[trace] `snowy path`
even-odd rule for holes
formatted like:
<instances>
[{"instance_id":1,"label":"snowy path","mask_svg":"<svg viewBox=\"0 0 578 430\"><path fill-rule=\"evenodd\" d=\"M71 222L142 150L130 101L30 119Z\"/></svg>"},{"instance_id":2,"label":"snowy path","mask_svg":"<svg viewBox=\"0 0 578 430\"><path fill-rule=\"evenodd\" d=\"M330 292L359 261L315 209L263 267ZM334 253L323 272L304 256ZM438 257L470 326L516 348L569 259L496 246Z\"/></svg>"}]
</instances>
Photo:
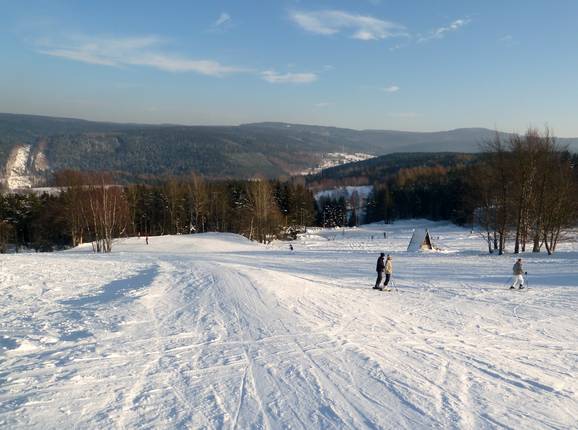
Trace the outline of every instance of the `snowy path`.
<instances>
[{"instance_id":1,"label":"snowy path","mask_svg":"<svg viewBox=\"0 0 578 430\"><path fill-rule=\"evenodd\" d=\"M325 230L296 242L296 253L289 253L283 244L265 248L230 235L152 238L149 248L135 238L118 245L112 255L98 257L82 251L45 255L1 256L0 428L269 428L388 428L556 428L575 428L578 421L578 253L570 251L552 257L528 255L527 269L533 274L530 291L504 291L512 257L488 257L477 251L483 244L459 228L441 225L429 227L447 247L459 249L460 253L408 254L402 251L411 229L401 222L386 245L395 260L397 293L372 292L374 259L384 243L369 239L379 234L377 225L340 234Z\"/></svg>"}]
</instances>

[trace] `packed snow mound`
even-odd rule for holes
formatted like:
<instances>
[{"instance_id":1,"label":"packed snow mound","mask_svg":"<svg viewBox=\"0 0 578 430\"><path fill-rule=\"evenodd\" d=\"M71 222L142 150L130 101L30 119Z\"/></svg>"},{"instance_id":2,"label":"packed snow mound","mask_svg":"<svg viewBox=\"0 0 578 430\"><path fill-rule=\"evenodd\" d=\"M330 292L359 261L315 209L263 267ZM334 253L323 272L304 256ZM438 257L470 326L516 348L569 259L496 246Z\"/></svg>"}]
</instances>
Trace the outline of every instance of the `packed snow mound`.
<instances>
[{"instance_id":1,"label":"packed snow mound","mask_svg":"<svg viewBox=\"0 0 578 430\"><path fill-rule=\"evenodd\" d=\"M198 233L200 234L181 235L149 236L147 246L145 236L122 239L115 239L113 246L112 253L174 253L183 254L206 253L225 253L250 251L255 252L266 247L258 242L251 241L245 237L240 235L229 233ZM89 242L71 250L77 252L92 252L92 246Z\"/></svg>"}]
</instances>

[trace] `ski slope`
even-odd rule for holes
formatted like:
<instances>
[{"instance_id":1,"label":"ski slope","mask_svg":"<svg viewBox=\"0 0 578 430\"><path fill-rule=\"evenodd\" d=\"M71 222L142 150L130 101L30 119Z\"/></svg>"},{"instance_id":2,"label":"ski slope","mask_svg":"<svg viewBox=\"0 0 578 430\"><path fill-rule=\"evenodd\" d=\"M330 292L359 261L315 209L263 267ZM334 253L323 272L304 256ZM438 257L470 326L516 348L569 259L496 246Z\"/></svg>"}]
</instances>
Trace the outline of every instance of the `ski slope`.
<instances>
[{"instance_id":1,"label":"ski slope","mask_svg":"<svg viewBox=\"0 0 578 430\"><path fill-rule=\"evenodd\" d=\"M93 255L89 245L57 254L0 255L0 428L15 429L191 428L198 429L494 429L578 429L578 244L564 244L555 256L524 254L525 268L530 274L528 291L507 291L514 255L490 256L484 253L485 244L477 235L450 224L414 221L341 230L311 229L294 242L294 253L281 241L265 247L232 234L152 237L148 246L137 237L117 242L110 255ZM391 293L373 291L375 260L381 250L393 255L395 288ZM414 227L428 227L439 252L405 253Z\"/></svg>"}]
</instances>

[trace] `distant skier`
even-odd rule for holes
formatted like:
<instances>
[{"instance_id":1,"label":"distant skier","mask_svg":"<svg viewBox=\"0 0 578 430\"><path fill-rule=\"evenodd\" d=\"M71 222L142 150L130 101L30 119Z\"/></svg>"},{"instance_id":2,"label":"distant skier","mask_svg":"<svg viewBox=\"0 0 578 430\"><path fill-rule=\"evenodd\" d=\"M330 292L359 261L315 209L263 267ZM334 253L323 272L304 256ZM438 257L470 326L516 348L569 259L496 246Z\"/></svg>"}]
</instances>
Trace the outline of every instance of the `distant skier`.
<instances>
[{"instance_id":1,"label":"distant skier","mask_svg":"<svg viewBox=\"0 0 578 430\"><path fill-rule=\"evenodd\" d=\"M513 267L513 282L511 286L510 285L510 289L515 289L517 286L519 290L524 288L524 279L523 275L527 274L527 272L524 272L522 265L522 259L520 258L519 257Z\"/></svg>"},{"instance_id":2,"label":"distant skier","mask_svg":"<svg viewBox=\"0 0 578 430\"><path fill-rule=\"evenodd\" d=\"M385 266L385 278L384 287L386 287L387 289L390 279L390 278L393 272L393 268L392 257L389 255L387 255Z\"/></svg>"},{"instance_id":3,"label":"distant skier","mask_svg":"<svg viewBox=\"0 0 578 430\"><path fill-rule=\"evenodd\" d=\"M385 263L384 259L385 255L384 253L380 253L380 257L378 258L376 267L377 275L377 279L375 285L372 289L381 289L380 285L383 279L383 275L385 270Z\"/></svg>"},{"instance_id":4,"label":"distant skier","mask_svg":"<svg viewBox=\"0 0 578 430\"><path fill-rule=\"evenodd\" d=\"M294 248L292 244L289 244L290 251L294 251Z\"/></svg>"}]
</instances>

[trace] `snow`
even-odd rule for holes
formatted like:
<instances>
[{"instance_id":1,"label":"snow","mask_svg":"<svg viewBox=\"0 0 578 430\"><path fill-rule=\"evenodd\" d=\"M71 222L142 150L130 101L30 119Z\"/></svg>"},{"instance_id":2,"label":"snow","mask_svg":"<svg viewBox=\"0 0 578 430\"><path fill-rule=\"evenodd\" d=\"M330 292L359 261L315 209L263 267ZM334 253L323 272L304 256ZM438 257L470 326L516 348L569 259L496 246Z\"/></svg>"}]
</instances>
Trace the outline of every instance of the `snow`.
<instances>
[{"instance_id":1,"label":"snow","mask_svg":"<svg viewBox=\"0 0 578 430\"><path fill-rule=\"evenodd\" d=\"M32 180L27 171L28 162L30 157L31 149L31 145L19 145L13 149L9 160L7 166L6 179L6 183L9 189L28 188L32 187Z\"/></svg>"},{"instance_id":2,"label":"snow","mask_svg":"<svg viewBox=\"0 0 578 430\"><path fill-rule=\"evenodd\" d=\"M317 166L312 168L306 169L296 173L300 175L304 175L315 174L321 172L322 170L341 165L351 163L362 161L373 158L375 158L375 155L364 153L355 153L336 152L332 153L327 153L323 155L323 157Z\"/></svg>"},{"instance_id":3,"label":"snow","mask_svg":"<svg viewBox=\"0 0 578 430\"><path fill-rule=\"evenodd\" d=\"M523 254L530 289L523 291L507 291L514 255L488 256L481 236L450 224L422 221L376 224L350 229L310 229L295 242L292 253L285 241L262 246L232 234L152 237L120 240L109 255L93 255L89 245L56 254L0 255L0 428L156 428L306 428L389 428L525 428L576 428L578 409L578 243L565 243L555 256ZM390 293L372 291L376 258L381 250L393 256L395 289ZM405 253L415 227L427 227L440 252Z\"/></svg>"},{"instance_id":4,"label":"snow","mask_svg":"<svg viewBox=\"0 0 578 430\"><path fill-rule=\"evenodd\" d=\"M373 190L373 186L369 185L364 186L346 186L323 190L316 193L314 197L317 202L322 198L329 198L337 200L344 197L347 209L346 213L347 219L351 218L354 207L356 211L357 221L361 223L365 221L366 215L367 198Z\"/></svg>"},{"instance_id":5,"label":"snow","mask_svg":"<svg viewBox=\"0 0 578 430\"><path fill-rule=\"evenodd\" d=\"M22 187L21 187L10 190L11 193L22 194L33 194L38 195L47 194L55 196L61 193L65 189L62 187L32 187L28 188Z\"/></svg>"},{"instance_id":6,"label":"snow","mask_svg":"<svg viewBox=\"0 0 578 430\"><path fill-rule=\"evenodd\" d=\"M370 185L365 186L347 186L334 188L320 191L315 194L315 199L318 200L323 197L327 197L335 199L339 199L341 197L348 199L356 192L359 198L365 201L374 188Z\"/></svg>"},{"instance_id":7,"label":"snow","mask_svg":"<svg viewBox=\"0 0 578 430\"><path fill-rule=\"evenodd\" d=\"M20 144L13 147L10 153L4 169L5 172L4 177L0 177L0 182L4 183L9 191L20 192L28 192L43 179L41 173L48 170L48 164L46 156L42 151L37 148L34 151L31 145ZM37 189L36 194L42 191Z\"/></svg>"}]
</instances>

